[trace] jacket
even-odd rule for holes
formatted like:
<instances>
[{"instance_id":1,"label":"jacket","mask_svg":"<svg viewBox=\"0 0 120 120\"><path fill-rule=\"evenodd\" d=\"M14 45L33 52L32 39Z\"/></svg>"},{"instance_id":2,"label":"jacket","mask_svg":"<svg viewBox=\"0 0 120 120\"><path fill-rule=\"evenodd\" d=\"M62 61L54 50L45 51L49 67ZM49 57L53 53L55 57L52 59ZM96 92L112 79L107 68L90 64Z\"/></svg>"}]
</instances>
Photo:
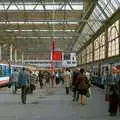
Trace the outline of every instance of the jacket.
<instances>
[{"instance_id":1,"label":"jacket","mask_svg":"<svg viewBox=\"0 0 120 120\"><path fill-rule=\"evenodd\" d=\"M30 84L30 75L25 71L21 71L19 74L18 83L22 86L29 86Z\"/></svg>"},{"instance_id":2,"label":"jacket","mask_svg":"<svg viewBox=\"0 0 120 120\"><path fill-rule=\"evenodd\" d=\"M89 82L86 76L86 75L80 73L78 77L77 76L76 85L78 90L88 90L89 86Z\"/></svg>"},{"instance_id":3,"label":"jacket","mask_svg":"<svg viewBox=\"0 0 120 120\"><path fill-rule=\"evenodd\" d=\"M72 80L72 84L74 87L78 76L80 73L81 72L74 71L73 74Z\"/></svg>"}]
</instances>

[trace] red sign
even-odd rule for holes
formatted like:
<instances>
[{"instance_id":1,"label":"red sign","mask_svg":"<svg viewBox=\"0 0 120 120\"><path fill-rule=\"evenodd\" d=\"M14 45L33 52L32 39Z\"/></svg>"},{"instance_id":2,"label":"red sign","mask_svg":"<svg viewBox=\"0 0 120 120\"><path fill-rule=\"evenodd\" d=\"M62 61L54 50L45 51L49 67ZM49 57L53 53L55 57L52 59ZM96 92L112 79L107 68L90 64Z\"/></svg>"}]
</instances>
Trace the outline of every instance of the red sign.
<instances>
[{"instance_id":1,"label":"red sign","mask_svg":"<svg viewBox=\"0 0 120 120\"><path fill-rule=\"evenodd\" d=\"M52 60L59 61L63 60L62 59L62 51L53 51L52 54Z\"/></svg>"}]
</instances>

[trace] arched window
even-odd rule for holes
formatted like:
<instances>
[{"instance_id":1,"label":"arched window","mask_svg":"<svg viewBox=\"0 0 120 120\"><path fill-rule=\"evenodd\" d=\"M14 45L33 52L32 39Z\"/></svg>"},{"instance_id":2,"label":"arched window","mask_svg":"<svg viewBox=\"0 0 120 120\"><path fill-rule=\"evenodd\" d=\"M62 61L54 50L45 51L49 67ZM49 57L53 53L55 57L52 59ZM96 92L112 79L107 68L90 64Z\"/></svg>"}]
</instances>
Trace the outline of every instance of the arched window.
<instances>
[{"instance_id":1,"label":"arched window","mask_svg":"<svg viewBox=\"0 0 120 120\"><path fill-rule=\"evenodd\" d=\"M116 21L113 25L109 27L108 32L108 55L109 57L114 56L119 54L119 36L118 38L119 34L119 21Z\"/></svg>"},{"instance_id":2,"label":"arched window","mask_svg":"<svg viewBox=\"0 0 120 120\"><path fill-rule=\"evenodd\" d=\"M92 56L93 52L91 51L93 51L92 44L92 43L88 45L87 48L87 63L91 62L92 60Z\"/></svg>"},{"instance_id":3,"label":"arched window","mask_svg":"<svg viewBox=\"0 0 120 120\"><path fill-rule=\"evenodd\" d=\"M98 60L106 58L105 57L105 33L102 33L94 42L94 60Z\"/></svg>"},{"instance_id":4,"label":"arched window","mask_svg":"<svg viewBox=\"0 0 120 120\"><path fill-rule=\"evenodd\" d=\"M82 52L82 64L85 64L86 62L86 50L85 48Z\"/></svg>"}]
</instances>

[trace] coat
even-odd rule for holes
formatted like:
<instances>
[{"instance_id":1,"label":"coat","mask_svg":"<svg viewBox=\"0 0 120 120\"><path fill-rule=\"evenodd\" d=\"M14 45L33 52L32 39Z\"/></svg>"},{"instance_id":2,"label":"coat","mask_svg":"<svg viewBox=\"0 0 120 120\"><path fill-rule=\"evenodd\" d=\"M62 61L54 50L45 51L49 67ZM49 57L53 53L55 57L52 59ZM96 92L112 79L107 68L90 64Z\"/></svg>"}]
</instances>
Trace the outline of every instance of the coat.
<instances>
[{"instance_id":1,"label":"coat","mask_svg":"<svg viewBox=\"0 0 120 120\"><path fill-rule=\"evenodd\" d=\"M25 71L21 71L19 74L18 83L22 86L29 86L30 84L30 75Z\"/></svg>"},{"instance_id":2,"label":"coat","mask_svg":"<svg viewBox=\"0 0 120 120\"><path fill-rule=\"evenodd\" d=\"M64 79L65 87L70 87L71 83L71 76L70 72L66 71L63 73Z\"/></svg>"},{"instance_id":3,"label":"coat","mask_svg":"<svg viewBox=\"0 0 120 120\"><path fill-rule=\"evenodd\" d=\"M89 86L89 81L86 76L87 75L81 74L79 74L77 78L76 83L75 83L78 90L88 90Z\"/></svg>"}]
</instances>

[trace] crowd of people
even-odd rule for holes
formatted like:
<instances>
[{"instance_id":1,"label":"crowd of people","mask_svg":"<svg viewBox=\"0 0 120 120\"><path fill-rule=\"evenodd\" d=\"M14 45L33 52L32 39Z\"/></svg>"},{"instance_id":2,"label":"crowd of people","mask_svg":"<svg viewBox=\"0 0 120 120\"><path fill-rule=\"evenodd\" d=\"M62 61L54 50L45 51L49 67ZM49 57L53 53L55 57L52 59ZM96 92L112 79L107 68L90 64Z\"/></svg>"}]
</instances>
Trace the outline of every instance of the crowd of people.
<instances>
[{"instance_id":1,"label":"crowd of people","mask_svg":"<svg viewBox=\"0 0 120 120\"><path fill-rule=\"evenodd\" d=\"M39 83L40 89L47 87L51 87L52 88L64 86L65 88L66 95L70 95L69 94L72 90L73 96L73 102L77 101L81 102L79 103L83 105L87 104L85 102L86 97L90 97L91 95L91 77L90 72L86 71L85 70L81 68L69 69L69 68L57 70L39 70L37 74L36 74L32 71L24 68L19 72L18 73L17 69L15 69L12 75L12 85L14 86L13 93L16 93L17 89L21 88L21 100L23 104L26 104L26 96L29 92L30 93L32 94L36 87L35 85L38 83ZM105 87L105 100L109 102L109 112L111 116L115 116L116 115L118 106L120 111L120 73L116 78L118 79L115 79L115 76L114 76L109 73L106 74Z\"/></svg>"}]
</instances>

